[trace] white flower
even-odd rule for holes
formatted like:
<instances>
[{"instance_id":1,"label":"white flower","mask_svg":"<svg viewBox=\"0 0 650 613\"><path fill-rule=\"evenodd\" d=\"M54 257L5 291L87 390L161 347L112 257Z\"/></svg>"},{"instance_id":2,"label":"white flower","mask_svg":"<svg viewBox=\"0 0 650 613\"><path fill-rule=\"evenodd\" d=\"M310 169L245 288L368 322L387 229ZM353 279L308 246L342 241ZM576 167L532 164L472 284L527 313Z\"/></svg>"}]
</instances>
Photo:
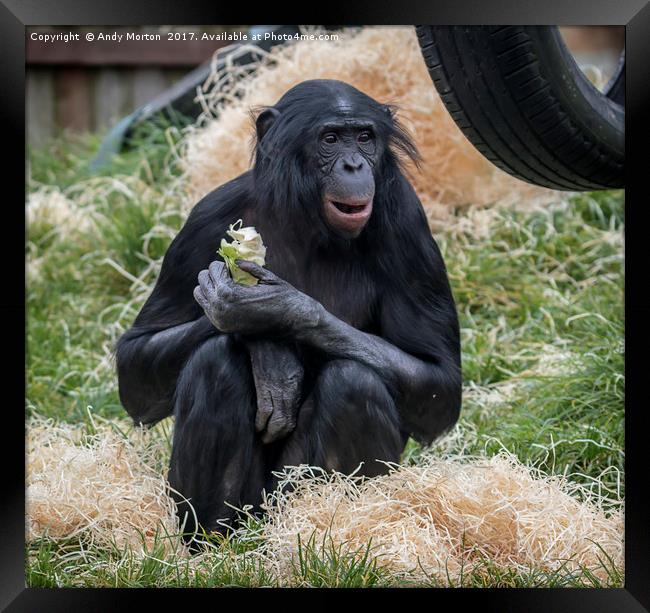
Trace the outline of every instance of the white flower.
<instances>
[{"instance_id":1,"label":"white flower","mask_svg":"<svg viewBox=\"0 0 650 613\"><path fill-rule=\"evenodd\" d=\"M262 241L261 236L253 226L246 227L242 227L243 222L241 219L231 225L227 233L233 240L233 243L228 243L226 239L222 239L220 248L217 252L223 259L227 266L232 277L236 282L248 285L255 285L259 281L254 276L240 269L235 262L237 259L241 259L253 262L264 267L265 261L266 248Z\"/></svg>"}]
</instances>

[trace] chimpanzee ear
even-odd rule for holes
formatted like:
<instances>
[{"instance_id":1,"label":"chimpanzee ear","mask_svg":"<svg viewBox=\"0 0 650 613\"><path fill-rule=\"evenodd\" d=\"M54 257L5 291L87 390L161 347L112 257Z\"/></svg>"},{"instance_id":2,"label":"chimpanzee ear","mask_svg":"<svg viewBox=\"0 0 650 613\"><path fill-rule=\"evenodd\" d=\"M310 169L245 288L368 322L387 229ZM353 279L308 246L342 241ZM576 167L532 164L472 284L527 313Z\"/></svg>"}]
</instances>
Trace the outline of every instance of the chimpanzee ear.
<instances>
[{"instance_id":1,"label":"chimpanzee ear","mask_svg":"<svg viewBox=\"0 0 650 613\"><path fill-rule=\"evenodd\" d=\"M281 114L273 107L268 107L259 114L256 120L256 129L258 141L261 141L265 135L279 116Z\"/></svg>"}]
</instances>

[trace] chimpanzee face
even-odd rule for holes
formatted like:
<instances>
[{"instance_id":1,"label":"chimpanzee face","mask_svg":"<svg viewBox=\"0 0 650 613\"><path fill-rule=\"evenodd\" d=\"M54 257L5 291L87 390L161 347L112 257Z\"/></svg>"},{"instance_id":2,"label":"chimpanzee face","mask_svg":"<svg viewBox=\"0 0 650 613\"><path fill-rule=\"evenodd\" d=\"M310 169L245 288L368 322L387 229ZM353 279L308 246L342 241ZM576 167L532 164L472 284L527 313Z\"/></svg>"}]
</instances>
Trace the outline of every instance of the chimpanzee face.
<instances>
[{"instance_id":1,"label":"chimpanzee face","mask_svg":"<svg viewBox=\"0 0 650 613\"><path fill-rule=\"evenodd\" d=\"M285 191L290 202L300 202L302 208L309 207L309 215L316 213L311 204L320 205L317 214L331 233L346 239L353 239L359 236L372 215L377 181L380 186L384 170L396 163L395 152L405 154L416 161L417 153L409 138L394 117L392 108L376 101L348 84L331 80L311 80L300 83L285 93L275 106L264 109L256 118L257 144L255 169L261 185L268 185L274 202L281 200Z\"/></svg>"},{"instance_id":2,"label":"chimpanzee face","mask_svg":"<svg viewBox=\"0 0 650 613\"><path fill-rule=\"evenodd\" d=\"M327 224L332 231L344 238L355 238L360 234L371 216L375 191L375 183L373 169L377 161L378 143L373 122L351 118L342 117L335 120L326 122L321 125L318 135L318 164L321 175L323 213Z\"/></svg>"}]
</instances>

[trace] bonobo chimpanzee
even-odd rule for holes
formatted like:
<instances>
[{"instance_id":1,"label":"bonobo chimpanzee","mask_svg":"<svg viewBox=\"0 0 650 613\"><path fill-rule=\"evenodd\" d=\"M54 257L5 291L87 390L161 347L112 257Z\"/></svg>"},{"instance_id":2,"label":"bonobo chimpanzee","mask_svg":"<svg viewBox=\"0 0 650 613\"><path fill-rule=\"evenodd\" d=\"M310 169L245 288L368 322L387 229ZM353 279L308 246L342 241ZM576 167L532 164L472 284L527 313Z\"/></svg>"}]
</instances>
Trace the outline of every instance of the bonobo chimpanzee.
<instances>
[{"instance_id":1,"label":"bonobo chimpanzee","mask_svg":"<svg viewBox=\"0 0 650 613\"><path fill-rule=\"evenodd\" d=\"M372 476L388 471L383 461L397 462L409 436L427 444L457 422L461 401L459 323L443 260L430 231L420 201L399 166L404 155L417 160L416 149L394 117L394 111L347 84L332 80L310 80L291 88L274 106L263 109L257 117L254 168L209 193L196 205L166 253L157 283L131 328L118 340L117 364L121 402L136 423L152 424L173 413L175 422L169 477L186 530L196 530L195 517L181 497L189 499L202 529L224 531L236 514L231 506L260 505L262 489L276 486L272 471L303 463L349 473L363 463L358 474ZM229 225L240 219L259 230L267 247L266 268L242 260L240 267L260 280L254 287L234 283L216 252Z\"/></svg>"}]
</instances>

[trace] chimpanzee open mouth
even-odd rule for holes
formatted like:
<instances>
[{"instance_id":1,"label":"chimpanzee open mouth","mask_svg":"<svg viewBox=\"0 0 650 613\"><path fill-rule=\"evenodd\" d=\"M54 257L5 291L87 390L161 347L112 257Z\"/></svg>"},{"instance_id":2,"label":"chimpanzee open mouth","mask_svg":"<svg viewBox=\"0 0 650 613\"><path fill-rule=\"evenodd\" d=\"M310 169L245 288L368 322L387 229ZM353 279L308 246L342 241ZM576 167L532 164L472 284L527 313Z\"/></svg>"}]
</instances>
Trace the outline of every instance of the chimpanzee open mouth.
<instances>
[{"instance_id":1,"label":"chimpanzee open mouth","mask_svg":"<svg viewBox=\"0 0 650 613\"><path fill-rule=\"evenodd\" d=\"M356 204L352 205L343 203L342 202L332 201L332 204L340 211L347 214L350 214L363 212L367 205L367 203L360 204Z\"/></svg>"},{"instance_id":2,"label":"chimpanzee open mouth","mask_svg":"<svg viewBox=\"0 0 650 613\"><path fill-rule=\"evenodd\" d=\"M362 216L370 212L371 209L372 199L356 202L352 201L344 202L328 199L325 202L337 211L346 215Z\"/></svg>"},{"instance_id":3,"label":"chimpanzee open mouth","mask_svg":"<svg viewBox=\"0 0 650 613\"><path fill-rule=\"evenodd\" d=\"M340 231L347 237L354 237L358 235L365 225L372 213L373 203L373 197L363 200L350 200L343 202L326 198L324 205L324 212L327 223L336 231Z\"/></svg>"}]
</instances>

